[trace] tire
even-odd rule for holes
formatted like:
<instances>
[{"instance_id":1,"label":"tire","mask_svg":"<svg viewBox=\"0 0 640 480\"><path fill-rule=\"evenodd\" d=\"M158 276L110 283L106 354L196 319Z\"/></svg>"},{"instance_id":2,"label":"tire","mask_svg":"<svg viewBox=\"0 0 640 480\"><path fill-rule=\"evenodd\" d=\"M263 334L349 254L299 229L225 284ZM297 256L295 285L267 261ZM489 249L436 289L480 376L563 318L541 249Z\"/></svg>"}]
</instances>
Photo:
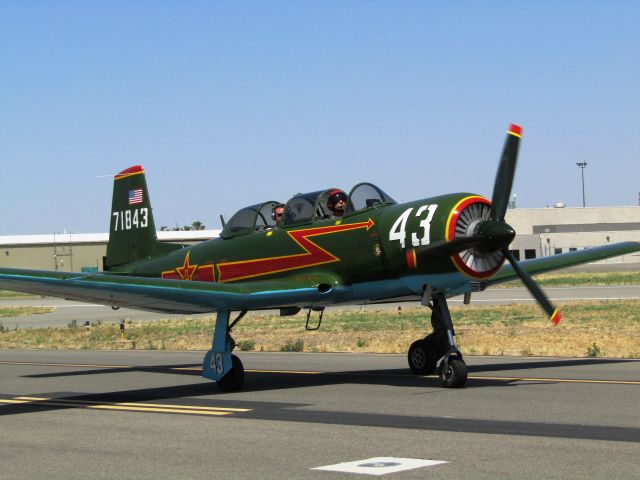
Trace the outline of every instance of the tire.
<instances>
[{"instance_id":1,"label":"tire","mask_svg":"<svg viewBox=\"0 0 640 480\"><path fill-rule=\"evenodd\" d=\"M448 365L444 369L444 360L440 366L440 372L439 377L443 386L447 388L461 388L466 384L467 378L467 366L463 360L455 356L451 356L448 361Z\"/></svg>"},{"instance_id":2,"label":"tire","mask_svg":"<svg viewBox=\"0 0 640 480\"><path fill-rule=\"evenodd\" d=\"M234 392L238 391L242 388L244 380L244 369L241 360L236 356L232 354L232 368L223 378L216 382L219 389L223 392Z\"/></svg>"},{"instance_id":3,"label":"tire","mask_svg":"<svg viewBox=\"0 0 640 480\"><path fill-rule=\"evenodd\" d=\"M446 333L442 332L434 332L425 337L425 340L430 346L433 350L437 360L443 357L447 352L449 348Z\"/></svg>"},{"instance_id":4,"label":"tire","mask_svg":"<svg viewBox=\"0 0 640 480\"><path fill-rule=\"evenodd\" d=\"M419 375L427 375L431 374L436 370L437 360L436 354L432 348L430 342L423 340L418 340L413 342L408 351L408 361L409 367L414 374Z\"/></svg>"}]
</instances>

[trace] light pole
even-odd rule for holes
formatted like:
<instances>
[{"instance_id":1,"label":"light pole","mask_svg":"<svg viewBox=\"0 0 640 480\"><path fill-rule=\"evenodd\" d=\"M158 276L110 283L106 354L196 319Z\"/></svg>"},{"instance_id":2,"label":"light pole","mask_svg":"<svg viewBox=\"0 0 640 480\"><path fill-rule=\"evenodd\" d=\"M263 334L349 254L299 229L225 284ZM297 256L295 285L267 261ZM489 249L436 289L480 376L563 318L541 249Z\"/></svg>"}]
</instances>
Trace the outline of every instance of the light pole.
<instances>
[{"instance_id":1,"label":"light pole","mask_svg":"<svg viewBox=\"0 0 640 480\"><path fill-rule=\"evenodd\" d=\"M587 165L587 162L577 162L576 164L581 170L582 185L582 189L583 207L587 206L586 205L585 196L584 175L584 169Z\"/></svg>"}]
</instances>

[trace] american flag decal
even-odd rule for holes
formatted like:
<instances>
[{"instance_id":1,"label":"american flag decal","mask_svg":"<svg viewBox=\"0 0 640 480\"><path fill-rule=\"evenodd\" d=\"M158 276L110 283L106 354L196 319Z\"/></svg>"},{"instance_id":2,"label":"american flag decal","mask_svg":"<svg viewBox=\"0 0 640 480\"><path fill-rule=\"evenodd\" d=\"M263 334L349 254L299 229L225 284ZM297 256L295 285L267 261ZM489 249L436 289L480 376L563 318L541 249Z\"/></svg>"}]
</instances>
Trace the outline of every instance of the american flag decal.
<instances>
[{"instance_id":1,"label":"american flag decal","mask_svg":"<svg viewBox=\"0 0 640 480\"><path fill-rule=\"evenodd\" d=\"M128 195L128 204L131 205L139 204L143 202L143 189L141 188L137 188L139 189L129 190Z\"/></svg>"}]
</instances>

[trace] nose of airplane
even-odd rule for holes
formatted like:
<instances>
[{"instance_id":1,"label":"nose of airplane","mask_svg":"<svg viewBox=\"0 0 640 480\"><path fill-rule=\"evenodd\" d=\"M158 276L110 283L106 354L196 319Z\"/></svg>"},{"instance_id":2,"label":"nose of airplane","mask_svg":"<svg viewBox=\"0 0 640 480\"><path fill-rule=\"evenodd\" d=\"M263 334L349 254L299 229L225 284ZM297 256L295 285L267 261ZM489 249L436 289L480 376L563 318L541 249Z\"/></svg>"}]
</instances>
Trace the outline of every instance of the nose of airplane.
<instances>
[{"instance_id":1,"label":"nose of airplane","mask_svg":"<svg viewBox=\"0 0 640 480\"><path fill-rule=\"evenodd\" d=\"M516 233L514 229L511 226L504 222L492 220L488 220L479 223L476 228L474 235L478 235L484 237L484 240L479 248L484 251L501 250L510 244L515 237Z\"/></svg>"}]
</instances>

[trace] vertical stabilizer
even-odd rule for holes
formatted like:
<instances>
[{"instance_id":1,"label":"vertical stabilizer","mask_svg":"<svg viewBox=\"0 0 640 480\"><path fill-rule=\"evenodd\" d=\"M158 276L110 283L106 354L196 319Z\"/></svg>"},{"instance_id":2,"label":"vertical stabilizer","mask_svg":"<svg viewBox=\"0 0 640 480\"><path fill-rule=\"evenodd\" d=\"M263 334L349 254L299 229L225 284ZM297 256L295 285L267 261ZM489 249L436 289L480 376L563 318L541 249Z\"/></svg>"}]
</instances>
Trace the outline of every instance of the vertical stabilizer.
<instances>
[{"instance_id":1,"label":"vertical stabilizer","mask_svg":"<svg viewBox=\"0 0 640 480\"><path fill-rule=\"evenodd\" d=\"M124 170L115 176L112 202L109 239L104 269L108 270L113 267L149 258L159 253L164 245L157 241L155 226L143 167L139 165Z\"/></svg>"}]
</instances>

